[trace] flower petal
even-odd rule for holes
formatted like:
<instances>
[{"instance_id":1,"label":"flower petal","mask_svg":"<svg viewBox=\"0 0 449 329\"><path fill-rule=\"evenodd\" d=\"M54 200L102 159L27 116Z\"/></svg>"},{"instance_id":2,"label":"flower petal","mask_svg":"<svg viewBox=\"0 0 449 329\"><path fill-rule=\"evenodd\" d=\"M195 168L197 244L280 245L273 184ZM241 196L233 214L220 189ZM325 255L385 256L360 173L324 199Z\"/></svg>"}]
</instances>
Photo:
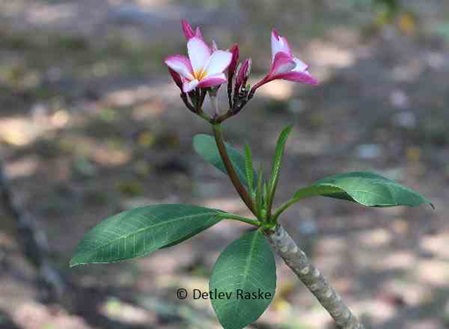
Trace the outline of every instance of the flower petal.
<instances>
[{"instance_id":1,"label":"flower petal","mask_svg":"<svg viewBox=\"0 0 449 329\"><path fill-rule=\"evenodd\" d=\"M188 82L184 82L183 87L183 92L186 93L190 92L196 88L198 86L199 82L199 81L195 79L195 80L190 81Z\"/></svg>"},{"instance_id":2,"label":"flower petal","mask_svg":"<svg viewBox=\"0 0 449 329\"><path fill-rule=\"evenodd\" d=\"M235 74L239 59L239 48L237 44L235 44L230 48L229 52L231 52L232 56L231 62L228 68L228 73L231 80L234 75Z\"/></svg>"},{"instance_id":3,"label":"flower petal","mask_svg":"<svg viewBox=\"0 0 449 329\"><path fill-rule=\"evenodd\" d=\"M192 67L189 60L186 56L180 55L172 55L174 56L170 56L165 59L165 64L171 69L176 72L181 76L187 79L192 80L193 78L192 71Z\"/></svg>"},{"instance_id":4,"label":"flower petal","mask_svg":"<svg viewBox=\"0 0 449 329\"><path fill-rule=\"evenodd\" d=\"M188 41L187 45L190 62L194 71L197 72L204 68L207 64L211 55L211 51L208 45L201 39L197 37L193 37Z\"/></svg>"},{"instance_id":5,"label":"flower petal","mask_svg":"<svg viewBox=\"0 0 449 329\"><path fill-rule=\"evenodd\" d=\"M296 66L295 67L293 70L293 71L298 72L303 72L307 71L308 67L308 65L299 59L300 58L294 57L293 60L294 61Z\"/></svg>"},{"instance_id":6,"label":"flower petal","mask_svg":"<svg viewBox=\"0 0 449 329\"><path fill-rule=\"evenodd\" d=\"M281 79L296 82L313 85L318 85L318 80L312 76L309 72L306 71L302 72L293 71L291 72L286 73L276 76L276 79Z\"/></svg>"},{"instance_id":7,"label":"flower petal","mask_svg":"<svg viewBox=\"0 0 449 329\"><path fill-rule=\"evenodd\" d=\"M277 53L282 52L290 56L292 56L292 52L290 47L286 38L279 35L277 31L273 28L271 37L272 57L273 61Z\"/></svg>"},{"instance_id":8,"label":"flower petal","mask_svg":"<svg viewBox=\"0 0 449 329\"><path fill-rule=\"evenodd\" d=\"M213 53L214 52L218 50L218 46L216 42L214 41L216 40L212 40L211 47L210 47Z\"/></svg>"},{"instance_id":9,"label":"flower petal","mask_svg":"<svg viewBox=\"0 0 449 329\"><path fill-rule=\"evenodd\" d=\"M195 33L196 37L197 37L201 39L203 38L202 35L201 31L199 27L198 26L195 30Z\"/></svg>"},{"instance_id":10,"label":"flower petal","mask_svg":"<svg viewBox=\"0 0 449 329\"><path fill-rule=\"evenodd\" d=\"M214 75L220 73L222 73L227 69L231 62L233 56L231 52L221 50L217 50L212 54L206 67L205 68L207 75Z\"/></svg>"},{"instance_id":11,"label":"flower petal","mask_svg":"<svg viewBox=\"0 0 449 329\"><path fill-rule=\"evenodd\" d=\"M191 38L196 36L196 35L193 29L190 24L189 24L187 20L183 19L182 22L182 29L185 36L188 41Z\"/></svg>"},{"instance_id":12,"label":"flower petal","mask_svg":"<svg viewBox=\"0 0 449 329\"><path fill-rule=\"evenodd\" d=\"M246 58L243 62L239 67L237 75L235 81L235 89L238 90L243 86L246 84L249 75L251 70L252 61L251 58Z\"/></svg>"},{"instance_id":13,"label":"flower petal","mask_svg":"<svg viewBox=\"0 0 449 329\"><path fill-rule=\"evenodd\" d=\"M221 74L210 75L205 78L199 82L198 87L204 88L217 86L227 81L226 77L224 73L219 73Z\"/></svg>"},{"instance_id":14,"label":"flower petal","mask_svg":"<svg viewBox=\"0 0 449 329\"><path fill-rule=\"evenodd\" d=\"M293 58L285 53L283 52L278 52L275 56L272 65L269 75L269 76L273 76L289 72L293 70L296 66L297 65Z\"/></svg>"}]
</instances>

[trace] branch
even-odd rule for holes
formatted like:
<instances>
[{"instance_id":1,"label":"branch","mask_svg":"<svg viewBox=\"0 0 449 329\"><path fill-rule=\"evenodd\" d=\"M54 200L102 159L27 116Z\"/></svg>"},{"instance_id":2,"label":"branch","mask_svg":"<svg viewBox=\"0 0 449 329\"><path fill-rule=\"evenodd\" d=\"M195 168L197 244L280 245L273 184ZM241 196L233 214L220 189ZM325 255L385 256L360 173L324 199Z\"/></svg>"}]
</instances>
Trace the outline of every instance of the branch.
<instances>
[{"instance_id":1,"label":"branch","mask_svg":"<svg viewBox=\"0 0 449 329\"><path fill-rule=\"evenodd\" d=\"M228 175L231 181L242 200L251 211L251 212L257 216L253 203L252 199L238 177L238 176L235 170L227 152L220 124L214 124L213 127L213 131L217 147L221 158L226 169Z\"/></svg>"},{"instance_id":2,"label":"branch","mask_svg":"<svg viewBox=\"0 0 449 329\"><path fill-rule=\"evenodd\" d=\"M330 285L326 278L320 272L310 261L304 252L299 248L295 242L285 230L282 226L278 225L274 231L265 233L269 242L277 253L297 276L319 301L321 305L325 308L335 321L339 328L344 329L364 329L364 327L357 319L346 304L342 301L339 295Z\"/></svg>"}]
</instances>

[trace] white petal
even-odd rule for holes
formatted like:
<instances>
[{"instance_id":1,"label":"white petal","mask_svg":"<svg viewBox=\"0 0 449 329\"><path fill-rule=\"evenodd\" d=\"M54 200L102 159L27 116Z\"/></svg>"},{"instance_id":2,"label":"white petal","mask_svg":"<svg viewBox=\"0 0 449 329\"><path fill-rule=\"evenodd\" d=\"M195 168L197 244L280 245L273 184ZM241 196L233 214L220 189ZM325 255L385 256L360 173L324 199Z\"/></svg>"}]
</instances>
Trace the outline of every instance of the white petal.
<instances>
[{"instance_id":1,"label":"white petal","mask_svg":"<svg viewBox=\"0 0 449 329\"><path fill-rule=\"evenodd\" d=\"M274 60L275 55L279 52L283 52L289 55L291 55L291 51L290 47L286 38L284 37L279 36L276 31L275 33L273 30L271 37L272 58Z\"/></svg>"},{"instance_id":2,"label":"white petal","mask_svg":"<svg viewBox=\"0 0 449 329\"><path fill-rule=\"evenodd\" d=\"M209 62L206 67L205 70L208 76L209 75L213 75L217 74L222 73L227 69L231 62L232 58L232 53L226 51L218 50L212 54L212 55L209 60Z\"/></svg>"},{"instance_id":3,"label":"white petal","mask_svg":"<svg viewBox=\"0 0 449 329\"><path fill-rule=\"evenodd\" d=\"M211 48L213 52L217 51L218 50L218 46L216 42L214 41L216 40L212 40L212 43Z\"/></svg>"},{"instance_id":4,"label":"white petal","mask_svg":"<svg viewBox=\"0 0 449 329\"><path fill-rule=\"evenodd\" d=\"M195 72L199 71L205 67L211 55L211 51L208 45L201 39L197 37L194 37L189 40L187 44L188 52L190 60L192 67Z\"/></svg>"},{"instance_id":5,"label":"white petal","mask_svg":"<svg viewBox=\"0 0 449 329\"><path fill-rule=\"evenodd\" d=\"M195 89L197 86L199 82L199 81L195 79L189 82L184 82L183 87L183 92L187 93Z\"/></svg>"},{"instance_id":6,"label":"white petal","mask_svg":"<svg viewBox=\"0 0 449 329\"><path fill-rule=\"evenodd\" d=\"M309 66L298 58L294 57L293 60L294 61L296 65L293 71L299 72L303 72L307 71L308 67Z\"/></svg>"},{"instance_id":7,"label":"white petal","mask_svg":"<svg viewBox=\"0 0 449 329\"><path fill-rule=\"evenodd\" d=\"M166 65L186 79L192 80L193 79L192 72L192 68L187 57L180 55L175 55L173 56L169 56L165 61Z\"/></svg>"}]
</instances>

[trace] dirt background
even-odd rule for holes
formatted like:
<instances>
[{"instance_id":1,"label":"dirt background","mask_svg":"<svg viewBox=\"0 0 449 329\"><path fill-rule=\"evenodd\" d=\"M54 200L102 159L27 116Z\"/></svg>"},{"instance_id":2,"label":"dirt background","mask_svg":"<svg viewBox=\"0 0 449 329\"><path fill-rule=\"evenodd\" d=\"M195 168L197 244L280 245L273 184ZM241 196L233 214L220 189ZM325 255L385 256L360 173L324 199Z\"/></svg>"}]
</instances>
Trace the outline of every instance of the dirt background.
<instances>
[{"instance_id":1,"label":"dirt background","mask_svg":"<svg viewBox=\"0 0 449 329\"><path fill-rule=\"evenodd\" d=\"M370 329L440 329L449 327L449 226L448 222L449 178L449 3L445 1L404 1L395 11L381 5L390 1L349 0L345 1L259 1L77 0L0 0L0 152L16 205L29 216L38 241L48 241L48 265L36 267L19 224L4 206L0 214L0 328L30 329L145 328L219 328L208 301L176 300L177 287L206 289L210 271L221 250L248 227L242 224L224 222L179 246L164 250L142 259L105 266L88 266L69 270L68 262L76 245L85 232L103 218L129 207L158 203L185 202L247 214L227 180L193 153L191 141L196 133L209 133L209 127L182 106L177 89L169 79L162 59L169 54L186 52L179 22L183 17L202 27L205 36L226 48L234 42L240 42L242 56L254 58L253 83L267 71L270 59L269 32L274 25L282 32L321 82L316 88L275 81L263 88L239 116L225 123L227 140L238 147L249 141L258 163L268 169L277 134L286 124L295 123L294 133L287 146L277 202L287 199L297 188L329 174L354 170L372 170L391 177L423 193L437 206L434 212L429 207L374 209L323 198L309 199L289 210L281 221ZM271 306L253 328L333 328L329 317L302 284L279 261L277 294ZM52 274L46 266L60 271L64 284L57 303L46 295L41 278Z\"/></svg>"}]
</instances>

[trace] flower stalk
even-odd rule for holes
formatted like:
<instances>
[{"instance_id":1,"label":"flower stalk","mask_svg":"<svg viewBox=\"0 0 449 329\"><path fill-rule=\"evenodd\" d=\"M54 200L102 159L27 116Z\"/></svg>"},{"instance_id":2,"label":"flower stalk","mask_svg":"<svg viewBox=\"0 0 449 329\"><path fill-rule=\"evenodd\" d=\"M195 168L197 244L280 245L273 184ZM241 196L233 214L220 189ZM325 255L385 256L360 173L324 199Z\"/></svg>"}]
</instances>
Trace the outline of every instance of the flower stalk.
<instances>
[{"instance_id":1,"label":"flower stalk","mask_svg":"<svg viewBox=\"0 0 449 329\"><path fill-rule=\"evenodd\" d=\"M234 168L227 151L226 148L222 131L220 123L212 125L213 131L214 136L218 150L223 162L229 177L237 192L245 204L253 214L257 214L254 207L253 201L246 189L240 180Z\"/></svg>"}]
</instances>

